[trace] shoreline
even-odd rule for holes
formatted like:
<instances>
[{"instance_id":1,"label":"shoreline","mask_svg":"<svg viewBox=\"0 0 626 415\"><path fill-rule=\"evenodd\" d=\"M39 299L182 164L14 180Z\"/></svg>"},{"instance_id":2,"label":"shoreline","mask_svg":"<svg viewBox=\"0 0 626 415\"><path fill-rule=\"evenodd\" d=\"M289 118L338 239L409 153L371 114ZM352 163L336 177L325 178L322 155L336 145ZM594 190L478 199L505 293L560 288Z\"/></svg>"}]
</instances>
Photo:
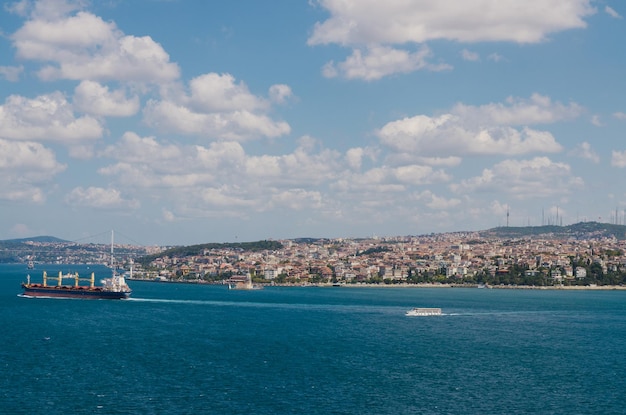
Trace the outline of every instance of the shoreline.
<instances>
[{"instance_id":1,"label":"shoreline","mask_svg":"<svg viewBox=\"0 0 626 415\"><path fill-rule=\"evenodd\" d=\"M362 287L366 288L370 287L374 288L378 287L383 288L460 288L483 289L489 290L492 289L498 289L513 290L517 289L522 290L588 290L592 291L597 290L626 290L626 286L607 285L601 286L597 285L589 286L529 286L518 285L516 286L508 285L490 286L480 287L476 285L464 284L433 284L426 283L422 284L342 284L338 287L352 288ZM330 284L326 285L317 285L321 287L337 287Z\"/></svg>"},{"instance_id":2,"label":"shoreline","mask_svg":"<svg viewBox=\"0 0 626 415\"><path fill-rule=\"evenodd\" d=\"M616 285L597 285L575 286L557 285L559 286L537 286L515 285L480 286L476 284L443 284L431 283L409 284L405 283L397 284L368 284L364 283L348 284L341 283L337 284L282 284L260 283L265 287L282 287L305 288L317 287L320 288L439 288L461 288L482 289L537 290L587 290L591 291L604 290L626 290L626 286ZM139 278L125 278L129 281L135 281L178 284L228 285L222 282L210 282L199 280L178 281L166 280L158 280Z\"/></svg>"}]
</instances>

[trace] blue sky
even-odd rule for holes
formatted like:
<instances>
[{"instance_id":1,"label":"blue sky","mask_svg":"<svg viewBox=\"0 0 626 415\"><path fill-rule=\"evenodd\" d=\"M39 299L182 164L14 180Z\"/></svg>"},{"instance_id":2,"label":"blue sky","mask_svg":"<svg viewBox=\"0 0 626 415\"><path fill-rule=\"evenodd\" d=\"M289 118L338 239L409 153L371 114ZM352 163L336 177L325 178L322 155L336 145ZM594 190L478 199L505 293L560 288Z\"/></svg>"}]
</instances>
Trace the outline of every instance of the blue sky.
<instances>
[{"instance_id":1,"label":"blue sky","mask_svg":"<svg viewBox=\"0 0 626 415\"><path fill-rule=\"evenodd\" d=\"M626 5L616 0L502 0L380 1L368 0L243 0L235 2L169 0L97 1L45 0L5 2L0 17L0 239L45 235L77 240L112 230L139 244L184 244L306 237L368 237L479 230L508 224L514 226L572 223L593 220L623 224L626 220L626 140L626 54L624 50Z\"/></svg>"}]
</instances>

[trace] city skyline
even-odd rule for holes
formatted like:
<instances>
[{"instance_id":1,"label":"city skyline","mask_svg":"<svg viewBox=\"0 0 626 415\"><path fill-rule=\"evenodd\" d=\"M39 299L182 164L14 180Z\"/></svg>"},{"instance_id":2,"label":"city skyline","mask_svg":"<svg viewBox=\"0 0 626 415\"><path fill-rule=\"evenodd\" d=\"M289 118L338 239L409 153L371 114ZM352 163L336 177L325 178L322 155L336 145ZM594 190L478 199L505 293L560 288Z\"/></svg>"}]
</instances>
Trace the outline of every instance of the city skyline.
<instances>
[{"instance_id":1,"label":"city skyline","mask_svg":"<svg viewBox=\"0 0 626 415\"><path fill-rule=\"evenodd\" d=\"M626 145L622 139L626 118L625 86L626 55L621 52L626 6L616 1L569 0L486 3L478 0L427 2L337 0L210 2L139 0L131 2L99 2L76 0L7 1L0 18L0 240L51 234L70 241L116 228L143 245L189 244L311 237L366 237L484 230L499 226L534 226L592 221L626 224L626 192L620 182L626 167Z\"/></svg>"}]
</instances>

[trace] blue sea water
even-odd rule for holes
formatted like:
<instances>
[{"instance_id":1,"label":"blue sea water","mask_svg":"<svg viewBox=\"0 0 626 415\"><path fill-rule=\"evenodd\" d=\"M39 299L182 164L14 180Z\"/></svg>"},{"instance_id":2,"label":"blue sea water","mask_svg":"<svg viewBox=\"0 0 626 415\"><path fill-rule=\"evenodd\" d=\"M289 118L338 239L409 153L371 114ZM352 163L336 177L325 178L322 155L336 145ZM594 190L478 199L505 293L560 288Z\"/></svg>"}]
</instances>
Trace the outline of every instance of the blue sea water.
<instances>
[{"instance_id":1,"label":"blue sea water","mask_svg":"<svg viewBox=\"0 0 626 415\"><path fill-rule=\"evenodd\" d=\"M273 287L252 291L230 291L224 286L189 285L131 281L132 300L100 300L32 299L17 297L27 272L25 265L0 265L0 372L0 414L395 414L626 414L626 291L565 291L411 288L353 288ZM95 269L100 277L109 276L105 267L48 266L47 273L77 271L85 275ZM431 317L405 317L405 310L415 307L441 307L446 315ZM39 279L42 268L31 272L34 281Z\"/></svg>"}]
</instances>

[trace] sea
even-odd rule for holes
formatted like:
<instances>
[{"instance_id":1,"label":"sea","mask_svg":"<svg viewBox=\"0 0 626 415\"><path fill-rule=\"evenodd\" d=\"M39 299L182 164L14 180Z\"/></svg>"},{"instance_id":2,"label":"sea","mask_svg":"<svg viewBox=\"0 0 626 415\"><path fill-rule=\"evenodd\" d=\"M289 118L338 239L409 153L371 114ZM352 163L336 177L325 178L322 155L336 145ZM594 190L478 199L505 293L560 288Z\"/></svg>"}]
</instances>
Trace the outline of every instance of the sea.
<instances>
[{"instance_id":1,"label":"sea","mask_svg":"<svg viewBox=\"0 0 626 415\"><path fill-rule=\"evenodd\" d=\"M131 300L37 299L20 297L20 284L29 272L35 283L45 268L50 276L60 271L107 277L111 274L104 266L37 265L33 271L22 265L0 265L0 414L468 414L625 414L626 404L626 290L549 290L442 288L338 287L271 287L251 291L228 290L227 286L130 281L133 292ZM440 307L442 316L407 317L404 312L413 307Z\"/></svg>"}]
</instances>

